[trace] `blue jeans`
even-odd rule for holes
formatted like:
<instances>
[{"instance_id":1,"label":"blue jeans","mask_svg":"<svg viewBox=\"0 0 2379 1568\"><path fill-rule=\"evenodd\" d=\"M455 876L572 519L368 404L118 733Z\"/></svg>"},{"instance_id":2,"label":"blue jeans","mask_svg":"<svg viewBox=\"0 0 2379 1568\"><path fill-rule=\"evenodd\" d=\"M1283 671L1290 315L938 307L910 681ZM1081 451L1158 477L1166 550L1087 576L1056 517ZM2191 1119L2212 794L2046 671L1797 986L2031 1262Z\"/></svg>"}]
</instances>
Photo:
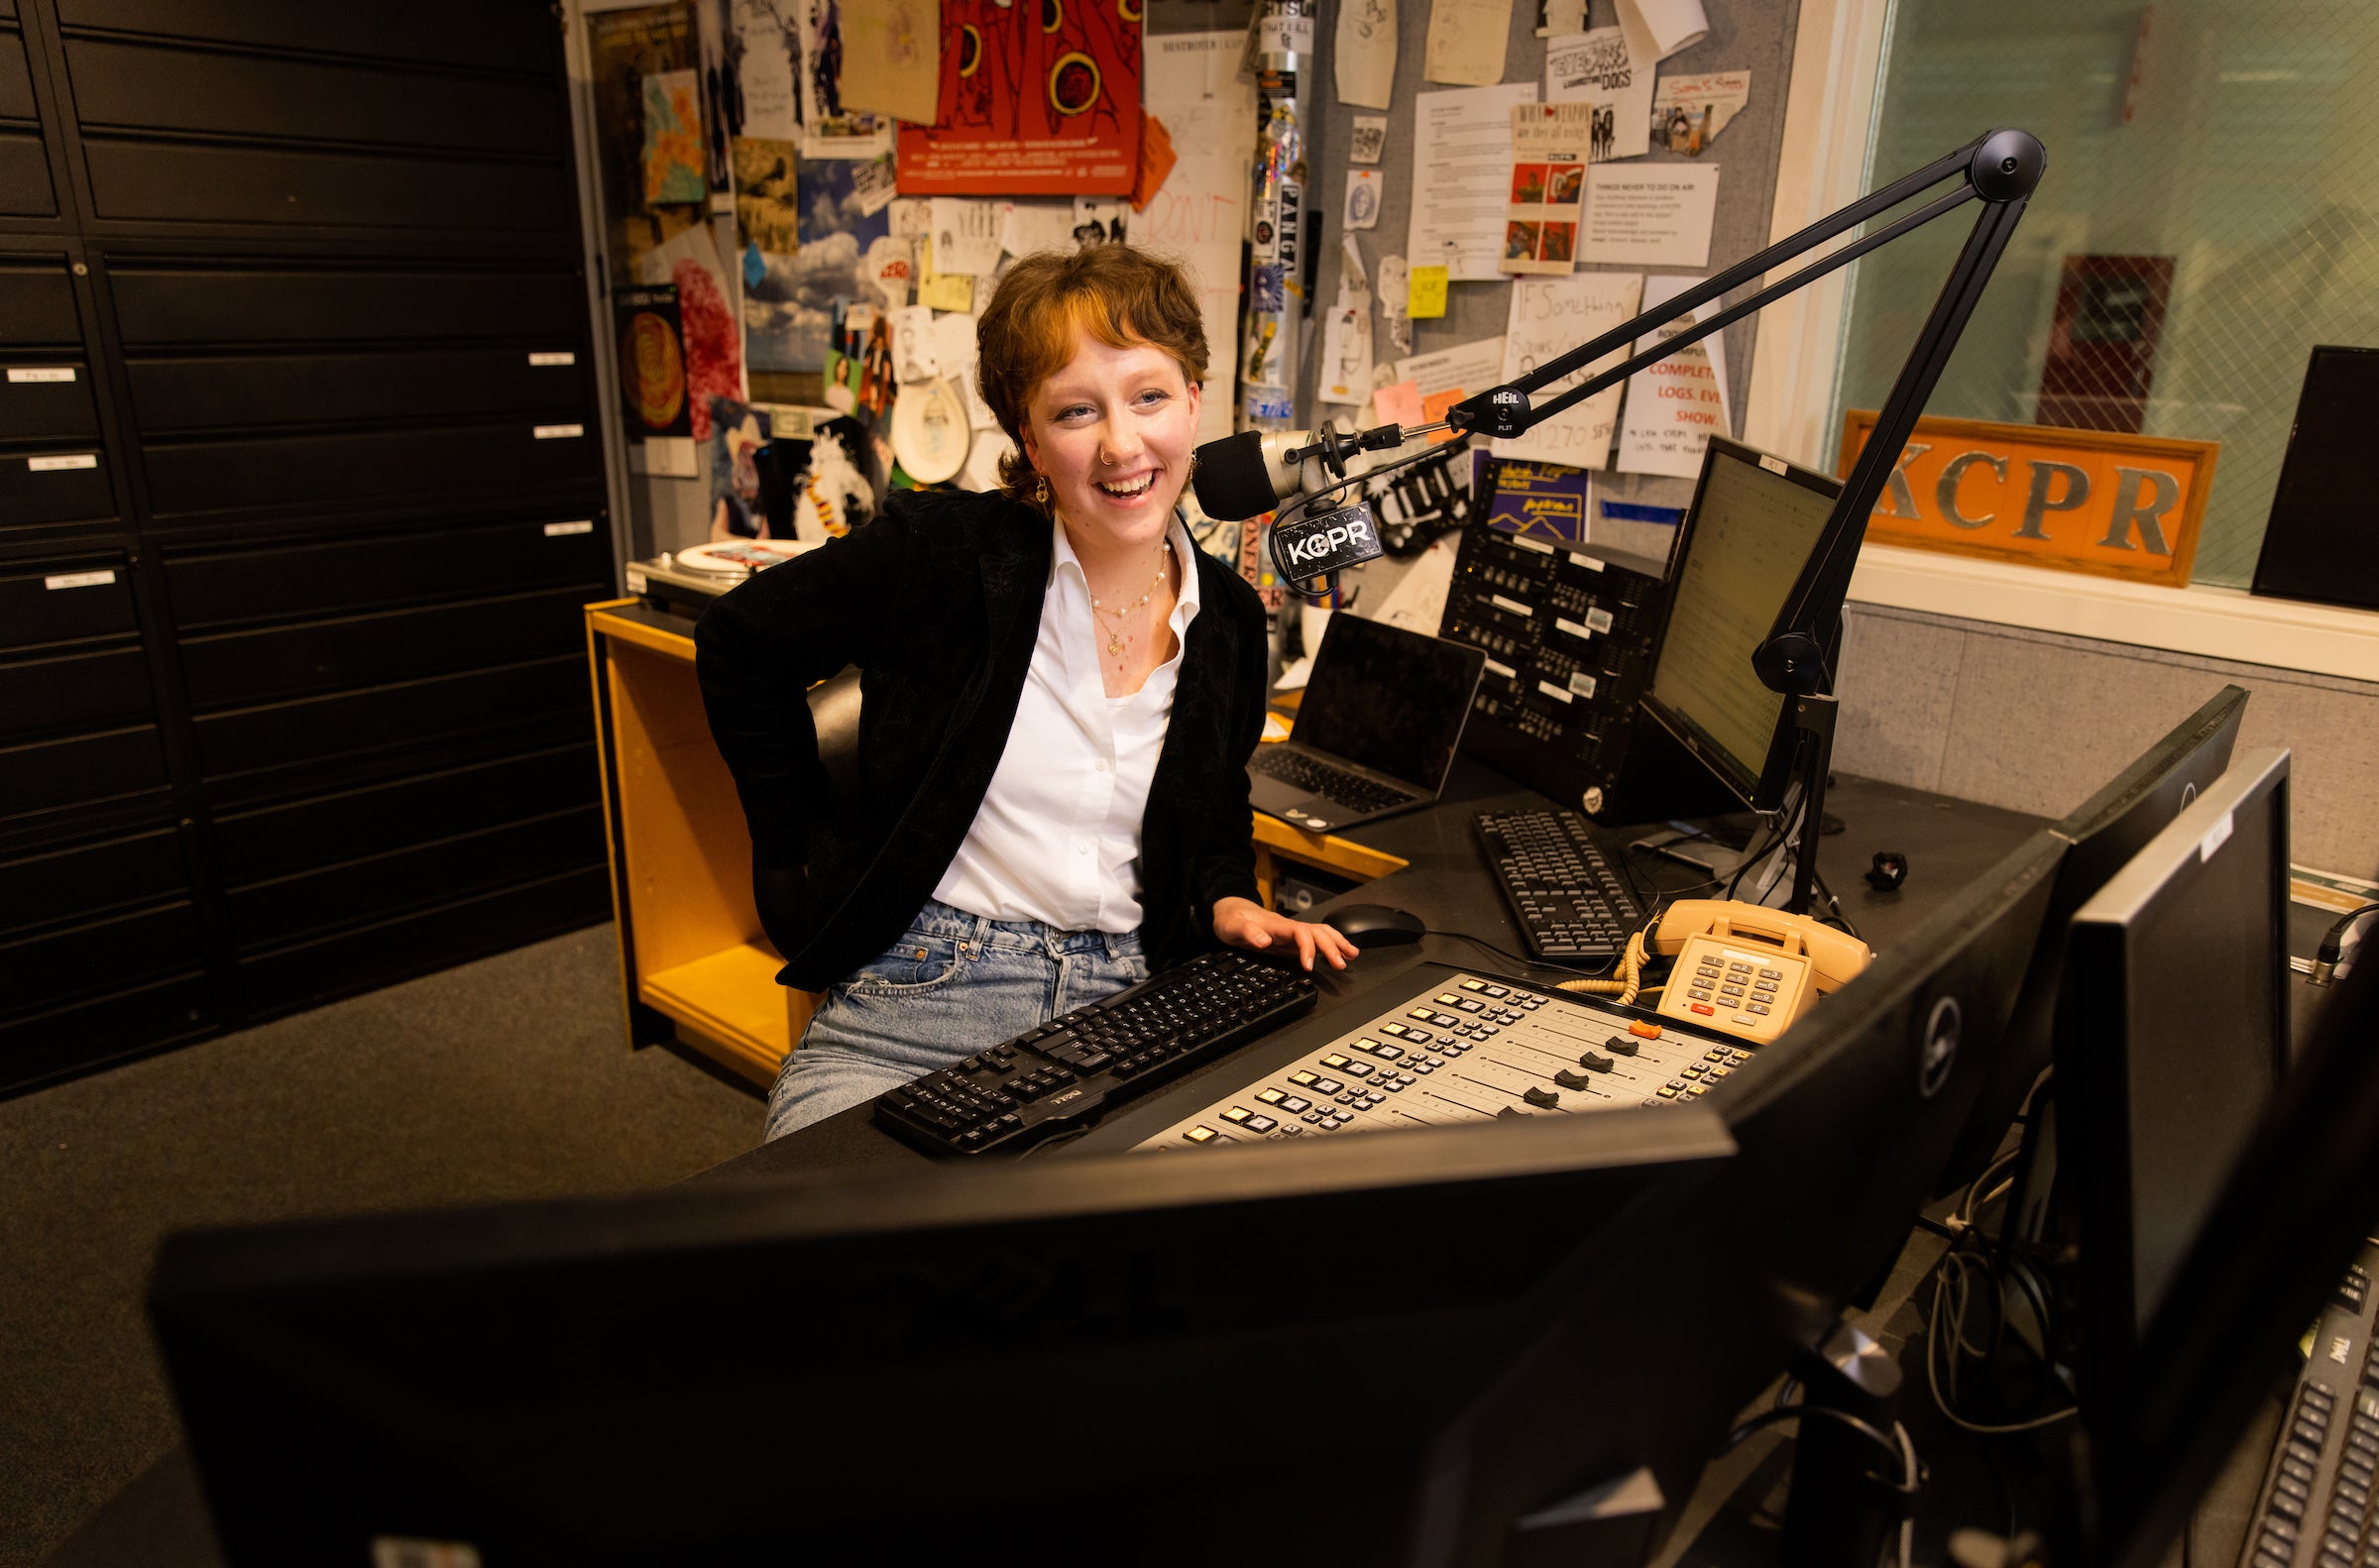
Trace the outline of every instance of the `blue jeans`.
<instances>
[{"instance_id":1,"label":"blue jeans","mask_svg":"<svg viewBox=\"0 0 2379 1568\"><path fill-rule=\"evenodd\" d=\"M882 953L828 990L797 1048L789 1054L769 1098L764 1140L773 1140L1027 1031L1067 1011L1101 1000L1149 976L1138 933L1063 932L1037 922L997 922L929 900L904 936Z\"/></svg>"}]
</instances>

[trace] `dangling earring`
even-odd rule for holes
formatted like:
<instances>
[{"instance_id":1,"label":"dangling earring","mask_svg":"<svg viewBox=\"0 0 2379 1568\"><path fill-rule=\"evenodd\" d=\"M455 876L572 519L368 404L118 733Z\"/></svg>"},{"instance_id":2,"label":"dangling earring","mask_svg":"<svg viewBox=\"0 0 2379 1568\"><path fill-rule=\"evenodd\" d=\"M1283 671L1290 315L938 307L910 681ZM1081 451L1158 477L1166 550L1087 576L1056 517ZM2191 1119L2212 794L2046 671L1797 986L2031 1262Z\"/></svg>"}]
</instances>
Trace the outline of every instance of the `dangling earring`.
<instances>
[{"instance_id":1,"label":"dangling earring","mask_svg":"<svg viewBox=\"0 0 2379 1568\"><path fill-rule=\"evenodd\" d=\"M1045 475L1039 478L1034 495L1036 503L1046 509L1049 505L1051 498L1051 492L1048 480Z\"/></svg>"}]
</instances>

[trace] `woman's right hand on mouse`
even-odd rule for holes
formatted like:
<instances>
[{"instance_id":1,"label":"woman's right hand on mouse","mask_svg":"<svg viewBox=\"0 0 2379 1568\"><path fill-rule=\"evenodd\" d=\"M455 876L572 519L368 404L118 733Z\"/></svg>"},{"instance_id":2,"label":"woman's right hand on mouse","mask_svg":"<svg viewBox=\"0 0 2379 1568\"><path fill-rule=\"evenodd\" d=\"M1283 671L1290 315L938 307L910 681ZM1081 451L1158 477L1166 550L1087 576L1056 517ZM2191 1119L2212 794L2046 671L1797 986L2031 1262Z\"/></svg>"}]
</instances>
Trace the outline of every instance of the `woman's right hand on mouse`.
<instances>
[{"instance_id":1,"label":"woman's right hand on mouse","mask_svg":"<svg viewBox=\"0 0 2379 1568\"><path fill-rule=\"evenodd\" d=\"M1349 939L1328 925L1303 922L1267 910L1249 899L1230 897L1217 901L1211 923L1215 937L1226 945L1261 952L1272 951L1284 940L1295 942L1301 966L1310 971L1317 954L1327 959L1333 968L1343 969L1359 950Z\"/></svg>"}]
</instances>

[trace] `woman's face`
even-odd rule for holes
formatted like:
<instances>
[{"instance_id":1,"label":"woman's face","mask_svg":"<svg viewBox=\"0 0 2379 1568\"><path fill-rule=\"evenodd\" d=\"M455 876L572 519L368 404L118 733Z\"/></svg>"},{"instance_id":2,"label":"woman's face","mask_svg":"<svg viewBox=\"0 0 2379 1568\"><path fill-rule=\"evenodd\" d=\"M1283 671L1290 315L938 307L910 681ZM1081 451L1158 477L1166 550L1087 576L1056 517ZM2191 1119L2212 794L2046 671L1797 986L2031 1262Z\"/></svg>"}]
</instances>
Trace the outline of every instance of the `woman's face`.
<instances>
[{"instance_id":1,"label":"woman's face","mask_svg":"<svg viewBox=\"0 0 2379 1568\"><path fill-rule=\"evenodd\" d=\"M1103 537L1118 545L1154 547L1164 535L1189 473L1198 420L1199 390L1170 353L1146 343L1120 349L1077 330L1074 357L1037 387L1028 403L1022 441L1026 457L1050 485L1054 505L1078 536Z\"/></svg>"}]
</instances>

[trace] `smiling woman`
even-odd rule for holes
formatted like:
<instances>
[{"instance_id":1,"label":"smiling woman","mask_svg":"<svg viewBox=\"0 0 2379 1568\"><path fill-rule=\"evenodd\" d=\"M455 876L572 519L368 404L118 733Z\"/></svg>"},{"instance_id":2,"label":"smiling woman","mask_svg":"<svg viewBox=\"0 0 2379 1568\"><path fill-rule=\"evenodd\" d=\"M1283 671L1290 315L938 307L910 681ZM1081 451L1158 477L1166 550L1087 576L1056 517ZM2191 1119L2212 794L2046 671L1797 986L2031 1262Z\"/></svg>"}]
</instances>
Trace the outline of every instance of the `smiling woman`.
<instances>
[{"instance_id":1,"label":"smiling woman","mask_svg":"<svg viewBox=\"0 0 2379 1568\"><path fill-rule=\"evenodd\" d=\"M870 525L750 580L717 602L697 628L698 670L714 734L736 780L752 839L756 901L790 986L827 992L771 1094L766 1133L772 1139L947 1065L1220 943L1343 964L1355 950L1334 930L1277 916L1256 903L1245 764L1263 728L1266 638L1262 607L1237 573L1195 550L1175 510L1190 472L1206 352L1196 300L1178 268L1118 244L1025 259L1002 279L979 323L979 388L1018 451L1003 466L1000 494L901 493ZM854 663L863 674L857 788L842 796L821 768L805 688Z\"/></svg>"}]
</instances>

